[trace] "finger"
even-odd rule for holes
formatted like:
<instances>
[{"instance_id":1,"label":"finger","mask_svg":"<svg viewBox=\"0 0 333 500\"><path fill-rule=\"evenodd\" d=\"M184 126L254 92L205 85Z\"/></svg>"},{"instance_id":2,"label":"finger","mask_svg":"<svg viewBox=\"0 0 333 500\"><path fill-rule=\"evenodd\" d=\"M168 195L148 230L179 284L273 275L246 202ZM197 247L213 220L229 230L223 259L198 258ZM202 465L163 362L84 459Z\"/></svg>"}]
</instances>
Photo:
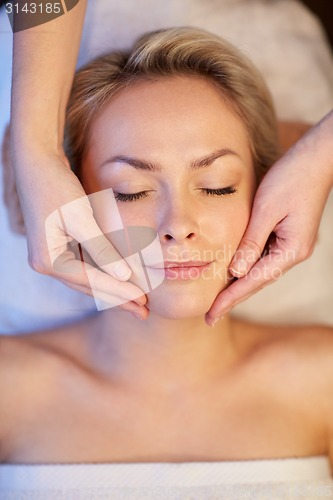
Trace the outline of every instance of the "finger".
<instances>
[{"instance_id":1,"label":"finger","mask_svg":"<svg viewBox=\"0 0 333 500\"><path fill-rule=\"evenodd\" d=\"M91 288L83 285L77 284L72 282L58 277L58 280L68 287L92 297L93 297L93 294Z\"/></svg>"},{"instance_id":2,"label":"finger","mask_svg":"<svg viewBox=\"0 0 333 500\"><path fill-rule=\"evenodd\" d=\"M113 304L118 305L133 300L140 305L144 305L147 299L144 293L139 287L132 283L128 282L122 282L115 279L111 276L85 262L77 260L72 252L66 251L59 256L54 263L55 277L59 279L67 282L69 286L78 285L92 291L88 294L95 296L100 293L104 294L114 301Z\"/></svg>"},{"instance_id":3,"label":"finger","mask_svg":"<svg viewBox=\"0 0 333 500\"><path fill-rule=\"evenodd\" d=\"M277 254L272 253L259 260L254 267L250 270L248 274L234 282L227 288L220 293L217 297L206 315L206 321L210 324L217 318L226 313L236 305L274 281L280 278L287 270L291 268L293 264L288 253L278 255L278 259L274 258Z\"/></svg>"},{"instance_id":4,"label":"finger","mask_svg":"<svg viewBox=\"0 0 333 500\"><path fill-rule=\"evenodd\" d=\"M127 281L132 276L132 271L130 267L120 254L105 235L118 230L124 230L123 224L112 188L91 194L79 200L75 200L68 205L61 208L62 223L66 226L66 232L76 239L88 253L98 267L102 268L108 274L119 280ZM76 218L72 216L78 212L85 215L85 220L82 225L78 224ZM80 239L76 238L76 233L80 228L84 228L84 234L80 235Z\"/></svg>"},{"instance_id":5,"label":"finger","mask_svg":"<svg viewBox=\"0 0 333 500\"><path fill-rule=\"evenodd\" d=\"M105 267L106 272L118 280L127 281L132 274L132 270L123 258L103 233L94 218L88 198L84 197L83 199L75 200L55 211L46 218L45 227L47 243L52 264L64 251L64 246L74 240L82 245L96 265L101 268Z\"/></svg>"},{"instance_id":6,"label":"finger","mask_svg":"<svg viewBox=\"0 0 333 500\"><path fill-rule=\"evenodd\" d=\"M274 229L278 221L272 221L272 214L266 209L260 208L254 203L250 220L248 226L231 262L229 270L232 275L237 278L244 276L260 258L270 235Z\"/></svg>"},{"instance_id":7,"label":"finger","mask_svg":"<svg viewBox=\"0 0 333 500\"><path fill-rule=\"evenodd\" d=\"M130 301L116 307L141 317L142 319L146 319L148 317L149 311L147 307L139 305L132 301ZM59 279L63 284L75 290L85 294L94 297L91 289L87 287L75 284L62 279ZM109 296L100 292L98 295L98 299L106 303L110 303L111 307L112 307L111 303L113 299L112 296Z\"/></svg>"}]
</instances>

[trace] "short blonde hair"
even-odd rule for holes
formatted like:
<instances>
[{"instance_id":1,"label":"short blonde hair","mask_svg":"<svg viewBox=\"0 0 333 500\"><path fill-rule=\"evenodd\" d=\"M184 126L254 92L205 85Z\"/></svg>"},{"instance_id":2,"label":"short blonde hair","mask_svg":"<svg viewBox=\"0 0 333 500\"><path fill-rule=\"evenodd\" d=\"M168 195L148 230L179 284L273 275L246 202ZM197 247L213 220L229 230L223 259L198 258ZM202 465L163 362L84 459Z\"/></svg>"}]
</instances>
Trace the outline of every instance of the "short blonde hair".
<instances>
[{"instance_id":1,"label":"short blonde hair","mask_svg":"<svg viewBox=\"0 0 333 500\"><path fill-rule=\"evenodd\" d=\"M111 98L118 92L139 80L178 75L193 75L205 77L212 81L242 119L248 131L257 177L259 181L271 165L275 162L279 155L277 122L271 97L263 78L251 62L233 46L218 36L197 28L181 27L160 30L148 33L141 37L130 50L112 52L97 58L78 71L75 76L67 111L65 142L65 150L74 171L80 175L80 166L85 154L90 128L96 115Z\"/></svg>"}]
</instances>

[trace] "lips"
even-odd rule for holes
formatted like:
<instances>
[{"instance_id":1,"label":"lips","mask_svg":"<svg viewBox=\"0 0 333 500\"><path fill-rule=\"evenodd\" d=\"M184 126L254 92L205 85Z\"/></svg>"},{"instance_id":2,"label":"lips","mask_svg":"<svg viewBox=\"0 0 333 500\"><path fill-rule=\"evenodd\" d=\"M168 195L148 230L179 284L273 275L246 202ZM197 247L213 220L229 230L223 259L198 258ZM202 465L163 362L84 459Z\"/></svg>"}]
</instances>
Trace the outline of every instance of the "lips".
<instances>
[{"instance_id":1,"label":"lips","mask_svg":"<svg viewBox=\"0 0 333 500\"><path fill-rule=\"evenodd\" d=\"M212 261L207 262L205 261L193 261L166 261L162 264L157 264L151 267L162 270L163 268L165 278L169 280L195 280L204 273L205 269L208 268Z\"/></svg>"},{"instance_id":2,"label":"lips","mask_svg":"<svg viewBox=\"0 0 333 500\"><path fill-rule=\"evenodd\" d=\"M163 267L166 268L180 268L197 267L201 267L205 266L211 262L195 261L172 261L174 262L165 261Z\"/></svg>"}]
</instances>

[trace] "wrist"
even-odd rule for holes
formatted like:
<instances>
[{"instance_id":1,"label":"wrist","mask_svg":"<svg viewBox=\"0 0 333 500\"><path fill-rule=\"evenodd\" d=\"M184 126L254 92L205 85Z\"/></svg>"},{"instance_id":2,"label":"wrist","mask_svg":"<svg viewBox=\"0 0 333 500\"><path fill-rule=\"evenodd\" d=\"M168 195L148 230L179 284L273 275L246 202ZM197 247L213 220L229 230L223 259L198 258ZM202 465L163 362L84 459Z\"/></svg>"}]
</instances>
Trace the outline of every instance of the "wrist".
<instances>
[{"instance_id":1,"label":"wrist","mask_svg":"<svg viewBox=\"0 0 333 500\"><path fill-rule=\"evenodd\" d=\"M17 159L21 160L30 158L31 159L35 158L36 159L46 157L65 158L65 155L63 147L63 139L60 140L59 134L55 132L51 133L47 130L45 134L38 127L29 128L21 127L15 127L15 125L11 123L10 128L10 144L11 150L14 160Z\"/></svg>"},{"instance_id":2,"label":"wrist","mask_svg":"<svg viewBox=\"0 0 333 500\"><path fill-rule=\"evenodd\" d=\"M312 171L316 178L320 178L323 184L327 186L329 192L333 186L333 111L331 111L316 125L312 128L292 147L290 151L299 167L306 166L307 172L304 174L310 174L309 167Z\"/></svg>"},{"instance_id":3,"label":"wrist","mask_svg":"<svg viewBox=\"0 0 333 500\"><path fill-rule=\"evenodd\" d=\"M34 120L27 120L26 116L23 117L18 114L12 113L11 116L10 128L11 146L15 151L27 151L39 153L40 152L52 154L61 154L63 151L63 137L64 133L57 124L58 119L51 116L39 116L33 113Z\"/></svg>"},{"instance_id":4,"label":"wrist","mask_svg":"<svg viewBox=\"0 0 333 500\"><path fill-rule=\"evenodd\" d=\"M318 158L321 163L317 163L322 166L322 168L330 183L329 188L330 190L333 186L333 109L331 112L324 116L322 120L318 123L314 129L313 146L318 155Z\"/></svg>"}]
</instances>

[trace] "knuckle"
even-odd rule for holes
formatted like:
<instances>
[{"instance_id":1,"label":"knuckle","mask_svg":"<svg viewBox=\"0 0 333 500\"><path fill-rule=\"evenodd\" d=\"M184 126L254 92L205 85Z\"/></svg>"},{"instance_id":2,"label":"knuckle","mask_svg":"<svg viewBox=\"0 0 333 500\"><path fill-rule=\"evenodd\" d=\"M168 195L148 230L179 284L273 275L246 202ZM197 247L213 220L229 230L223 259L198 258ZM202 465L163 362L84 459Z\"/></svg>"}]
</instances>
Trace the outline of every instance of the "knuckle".
<instances>
[{"instance_id":1,"label":"knuckle","mask_svg":"<svg viewBox=\"0 0 333 500\"><path fill-rule=\"evenodd\" d=\"M52 274L53 268L49 256L39 252L37 252L33 249L28 246L28 263L31 268L35 271L41 274L47 275Z\"/></svg>"},{"instance_id":2,"label":"knuckle","mask_svg":"<svg viewBox=\"0 0 333 500\"><path fill-rule=\"evenodd\" d=\"M308 259L312 254L314 250L314 245L301 245L296 251L296 258L297 262L302 262Z\"/></svg>"},{"instance_id":3,"label":"knuckle","mask_svg":"<svg viewBox=\"0 0 333 500\"><path fill-rule=\"evenodd\" d=\"M41 274L47 274L50 272L49 271L47 267L44 262L38 259L37 259L33 256L28 256L28 263L31 268L35 271Z\"/></svg>"},{"instance_id":4,"label":"knuckle","mask_svg":"<svg viewBox=\"0 0 333 500\"><path fill-rule=\"evenodd\" d=\"M314 251L315 246L313 244L308 250L307 258L311 257Z\"/></svg>"},{"instance_id":5,"label":"knuckle","mask_svg":"<svg viewBox=\"0 0 333 500\"><path fill-rule=\"evenodd\" d=\"M266 196L257 196L254 202L254 207L256 211L259 215L261 217L269 216L270 213L271 215L271 199Z\"/></svg>"},{"instance_id":6,"label":"knuckle","mask_svg":"<svg viewBox=\"0 0 333 500\"><path fill-rule=\"evenodd\" d=\"M301 262L307 259L309 255L307 250L303 248L302 248L298 250L297 255L297 261L300 262Z\"/></svg>"},{"instance_id":7,"label":"knuckle","mask_svg":"<svg viewBox=\"0 0 333 500\"><path fill-rule=\"evenodd\" d=\"M100 247L102 248L97 249L93 256L93 258L95 261L99 266L103 266L112 263L113 260L108 247L106 246Z\"/></svg>"},{"instance_id":8,"label":"knuckle","mask_svg":"<svg viewBox=\"0 0 333 500\"><path fill-rule=\"evenodd\" d=\"M235 289L231 284L225 291L225 298L226 298L229 305L234 304L239 298L238 294L236 293Z\"/></svg>"},{"instance_id":9,"label":"knuckle","mask_svg":"<svg viewBox=\"0 0 333 500\"><path fill-rule=\"evenodd\" d=\"M244 238L243 241L243 246L244 246L246 250L250 250L253 253L258 257L260 257L261 253L261 249L259 245L255 241L248 238Z\"/></svg>"}]
</instances>

